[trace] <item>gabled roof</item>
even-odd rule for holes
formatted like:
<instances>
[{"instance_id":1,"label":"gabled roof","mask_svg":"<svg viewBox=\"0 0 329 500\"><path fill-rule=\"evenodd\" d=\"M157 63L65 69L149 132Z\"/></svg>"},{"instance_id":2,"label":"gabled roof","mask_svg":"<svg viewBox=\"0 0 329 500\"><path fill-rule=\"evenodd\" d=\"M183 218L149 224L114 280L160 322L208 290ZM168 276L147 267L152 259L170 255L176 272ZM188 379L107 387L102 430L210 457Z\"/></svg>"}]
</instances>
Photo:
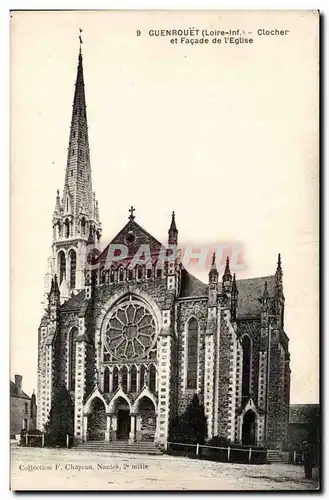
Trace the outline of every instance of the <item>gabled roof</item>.
<instances>
[{"instance_id":1,"label":"gabled roof","mask_svg":"<svg viewBox=\"0 0 329 500\"><path fill-rule=\"evenodd\" d=\"M238 319L259 316L261 309L261 304L260 300L264 291L265 281L267 281L268 287L268 293L270 297L274 297L275 276L268 276L266 277L253 278L247 279L237 280L238 302L237 315Z\"/></svg>"},{"instance_id":2,"label":"gabled roof","mask_svg":"<svg viewBox=\"0 0 329 500\"><path fill-rule=\"evenodd\" d=\"M115 260L112 262L114 266L124 265L130 261L142 244L143 245L149 245L151 256L158 256L159 253L163 245L155 238L143 228L134 220L129 220L128 222L112 240L99 256L96 263L101 265L110 264L107 259L111 257L109 253L110 245L125 245L128 249L128 253L125 260ZM128 243L127 237L129 238L131 235L134 240Z\"/></svg>"},{"instance_id":3,"label":"gabled roof","mask_svg":"<svg viewBox=\"0 0 329 500\"><path fill-rule=\"evenodd\" d=\"M85 297L85 290L83 289L75 295L74 295L60 306L60 310L62 311L71 310L78 310L82 307Z\"/></svg>"},{"instance_id":4,"label":"gabled roof","mask_svg":"<svg viewBox=\"0 0 329 500\"><path fill-rule=\"evenodd\" d=\"M18 394L18 390L17 387L13 381L10 381L10 396L12 397L16 397L24 399L30 399L28 400L32 399L23 391L22 390L20 394Z\"/></svg>"}]
</instances>

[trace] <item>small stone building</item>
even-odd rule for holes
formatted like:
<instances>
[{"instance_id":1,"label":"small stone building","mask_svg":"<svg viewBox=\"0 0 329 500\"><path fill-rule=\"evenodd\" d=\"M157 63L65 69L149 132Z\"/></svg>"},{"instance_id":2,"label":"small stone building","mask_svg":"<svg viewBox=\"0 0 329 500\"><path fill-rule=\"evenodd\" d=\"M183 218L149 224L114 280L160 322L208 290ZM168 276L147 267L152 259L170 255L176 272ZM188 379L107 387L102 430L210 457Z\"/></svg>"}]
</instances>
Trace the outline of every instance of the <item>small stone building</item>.
<instances>
[{"instance_id":1,"label":"small stone building","mask_svg":"<svg viewBox=\"0 0 329 500\"><path fill-rule=\"evenodd\" d=\"M303 441L319 443L320 429L320 408L318 404L292 404L290 406L288 432L288 447L293 450L301 450Z\"/></svg>"},{"instance_id":2,"label":"small stone building","mask_svg":"<svg viewBox=\"0 0 329 500\"><path fill-rule=\"evenodd\" d=\"M21 429L33 430L36 426L36 397L34 391L31 397L26 394L22 389L22 375L15 375L15 382L10 381L10 435L12 439L23 430Z\"/></svg>"}]
</instances>

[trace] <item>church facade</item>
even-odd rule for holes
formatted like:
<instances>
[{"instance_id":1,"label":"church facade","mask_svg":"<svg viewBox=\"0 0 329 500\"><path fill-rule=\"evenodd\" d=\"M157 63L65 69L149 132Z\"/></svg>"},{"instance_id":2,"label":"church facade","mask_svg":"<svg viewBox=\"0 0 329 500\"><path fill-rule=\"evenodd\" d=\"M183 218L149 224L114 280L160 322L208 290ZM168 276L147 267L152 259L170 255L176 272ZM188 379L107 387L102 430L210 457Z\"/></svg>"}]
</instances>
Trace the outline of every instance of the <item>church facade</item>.
<instances>
[{"instance_id":1,"label":"church facade","mask_svg":"<svg viewBox=\"0 0 329 500\"><path fill-rule=\"evenodd\" d=\"M52 251L45 280L44 310L38 333L38 402L37 427L42 430L47 420L55 387L62 384L68 389L74 403L74 432L76 442L124 440L130 443L138 441L153 441L160 446L166 446L171 420L185 411L196 393L207 418L207 437L222 436L236 443L280 448L287 438L289 413L290 375L290 359L287 336L284 330L284 300L280 254L273 275L260 278L237 280L231 272L228 258L223 276L219 276L214 255L207 283L203 283L185 269L175 248L179 245L175 214L171 219L166 247L139 225L131 209L128 221L105 249L97 252L102 232L98 206L92 186L82 54L80 49L74 97L64 187L61 197L58 190L52 221L53 232ZM136 258L143 247L145 259Z\"/></svg>"}]
</instances>

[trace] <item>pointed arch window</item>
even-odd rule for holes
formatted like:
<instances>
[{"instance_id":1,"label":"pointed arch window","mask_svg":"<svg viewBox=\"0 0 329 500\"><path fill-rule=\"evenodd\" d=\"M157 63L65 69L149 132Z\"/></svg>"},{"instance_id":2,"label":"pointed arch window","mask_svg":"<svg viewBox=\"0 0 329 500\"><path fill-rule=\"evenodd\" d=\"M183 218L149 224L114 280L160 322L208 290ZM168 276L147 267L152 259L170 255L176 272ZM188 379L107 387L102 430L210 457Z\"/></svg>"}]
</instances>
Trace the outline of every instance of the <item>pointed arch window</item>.
<instances>
[{"instance_id":1,"label":"pointed arch window","mask_svg":"<svg viewBox=\"0 0 329 500\"><path fill-rule=\"evenodd\" d=\"M146 373L146 369L144 365L141 365L140 370L139 390L143 390L142 389L144 386L144 382Z\"/></svg>"},{"instance_id":2,"label":"pointed arch window","mask_svg":"<svg viewBox=\"0 0 329 500\"><path fill-rule=\"evenodd\" d=\"M61 251L58 256L59 266L59 278L60 276L59 283L61 284L63 280L66 276L66 259L65 255L63 251Z\"/></svg>"},{"instance_id":3,"label":"pointed arch window","mask_svg":"<svg viewBox=\"0 0 329 500\"><path fill-rule=\"evenodd\" d=\"M69 254L70 264L70 288L73 289L76 287L76 252L72 249L71 249Z\"/></svg>"},{"instance_id":4,"label":"pointed arch window","mask_svg":"<svg viewBox=\"0 0 329 500\"><path fill-rule=\"evenodd\" d=\"M84 236L86 233L86 221L84 217L81 220L81 234Z\"/></svg>"},{"instance_id":5,"label":"pointed arch window","mask_svg":"<svg viewBox=\"0 0 329 500\"><path fill-rule=\"evenodd\" d=\"M69 383L69 387L68 387L70 391L75 391L75 382L76 360L76 341L78 334L78 330L77 328L73 328L70 333L69 338Z\"/></svg>"},{"instance_id":6,"label":"pointed arch window","mask_svg":"<svg viewBox=\"0 0 329 500\"><path fill-rule=\"evenodd\" d=\"M65 229L65 237L68 238L69 238L70 234L70 224L68 219L66 219L64 223ZM68 210L68 199L67 201L67 212Z\"/></svg>"},{"instance_id":7,"label":"pointed arch window","mask_svg":"<svg viewBox=\"0 0 329 500\"><path fill-rule=\"evenodd\" d=\"M109 368L107 365L104 370L104 393L109 393L109 376L110 378Z\"/></svg>"},{"instance_id":8,"label":"pointed arch window","mask_svg":"<svg viewBox=\"0 0 329 500\"><path fill-rule=\"evenodd\" d=\"M125 393L126 391L127 393L128 385L128 370L126 366L125 366L121 369L122 383L122 387Z\"/></svg>"},{"instance_id":9,"label":"pointed arch window","mask_svg":"<svg viewBox=\"0 0 329 500\"><path fill-rule=\"evenodd\" d=\"M187 389L197 389L197 377L198 355L198 324L196 319L192 318L189 323L188 327L187 344L187 381L186 385Z\"/></svg>"},{"instance_id":10,"label":"pointed arch window","mask_svg":"<svg viewBox=\"0 0 329 500\"><path fill-rule=\"evenodd\" d=\"M137 392L137 369L135 365L134 364L131 368L130 375L130 391L133 392Z\"/></svg>"},{"instance_id":11,"label":"pointed arch window","mask_svg":"<svg viewBox=\"0 0 329 500\"><path fill-rule=\"evenodd\" d=\"M141 267L139 265L137 268L137 279L142 279L143 275L143 272Z\"/></svg>"},{"instance_id":12,"label":"pointed arch window","mask_svg":"<svg viewBox=\"0 0 329 500\"><path fill-rule=\"evenodd\" d=\"M251 364L251 357L252 353L251 344L251 340L248 335L244 335L242 339L243 360L242 373L242 398L248 398L250 394Z\"/></svg>"},{"instance_id":13,"label":"pointed arch window","mask_svg":"<svg viewBox=\"0 0 329 500\"><path fill-rule=\"evenodd\" d=\"M149 268L147 270L147 278L151 278L152 276L152 270L153 269Z\"/></svg>"},{"instance_id":14,"label":"pointed arch window","mask_svg":"<svg viewBox=\"0 0 329 500\"><path fill-rule=\"evenodd\" d=\"M119 377L118 367L115 366L113 370L113 392L114 392L118 389Z\"/></svg>"},{"instance_id":15,"label":"pointed arch window","mask_svg":"<svg viewBox=\"0 0 329 500\"><path fill-rule=\"evenodd\" d=\"M110 281L112 284L115 280L115 272L114 267L111 267L110 274Z\"/></svg>"},{"instance_id":16,"label":"pointed arch window","mask_svg":"<svg viewBox=\"0 0 329 500\"><path fill-rule=\"evenodd\" d=\"M120 267L119 272L119 281L123 281L124 279L124 271L122 267Z\"/></svg>"},{"instance_id":17,"label":"pointed arch window","mask_svg":"<svg viewBox=\"0 0 329 500\"><path fill-rule=\"evenodd\" d=\"M149 387L150 391L155 392L156 392L156 369L154 365L151 365L149 372Z\"/></svg>"}]
</instances>

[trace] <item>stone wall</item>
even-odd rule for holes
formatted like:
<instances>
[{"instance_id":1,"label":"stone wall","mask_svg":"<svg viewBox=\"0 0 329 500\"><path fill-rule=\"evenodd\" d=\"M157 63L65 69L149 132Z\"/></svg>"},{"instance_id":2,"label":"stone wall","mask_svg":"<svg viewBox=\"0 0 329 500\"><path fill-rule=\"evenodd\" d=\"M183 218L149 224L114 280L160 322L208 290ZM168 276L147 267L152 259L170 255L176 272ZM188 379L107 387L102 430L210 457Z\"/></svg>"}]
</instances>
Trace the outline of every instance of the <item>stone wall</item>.
<instances>
[{"instance_id":1,"label":"stone wall","mask_svg":"<svg viewBox=\"0 0 329 500\"><path fill-rule=\"evenodd\" d=\"M277 447L281 447L283 442L287 436L288 416L287 407L287 394L285 394L285 377L287 373L286 362L285 364L286 356L285 350L280 341L279 331L274 328L271 333L270 352L270 362L268 388L267 415L267 428L266 439L268 446Z\"/></svg>"},{"instance_id":2,"label":"stone wall","mask_svg":"<svg viewBox=\"0 0 329 500\"><path fill-rule=\"evenodd\" d=\"M229 327L228 318L229 310L222 308L220 312L220 338L219 351L218 368L219 366L218 375L218 435L227 438L229 434L229 425L232 409L230 405L230 392L232 381L230 378L231 344L233 340L231 336L231 332Z\"/></svg>"},{"instance_id":3,"label":"stone wall","mask_svg":"<svg viewBox=\"0 0 329 500\"><path fill-rule=\"evenodd\" d=\"M199 398L201 405L203 402L204 373L204 335L207 318L207 299L197 300L177 301L177 325L176 329L178 338L177 348L178 372L177 387L178 385L178 413L182 415L191 401L195 393L199 393ZM198 321L198 377L196 390L186 389L187 351L187 346L186 339L187 327L188 321L193 317Z\"/></svg>"}]
</instances>

